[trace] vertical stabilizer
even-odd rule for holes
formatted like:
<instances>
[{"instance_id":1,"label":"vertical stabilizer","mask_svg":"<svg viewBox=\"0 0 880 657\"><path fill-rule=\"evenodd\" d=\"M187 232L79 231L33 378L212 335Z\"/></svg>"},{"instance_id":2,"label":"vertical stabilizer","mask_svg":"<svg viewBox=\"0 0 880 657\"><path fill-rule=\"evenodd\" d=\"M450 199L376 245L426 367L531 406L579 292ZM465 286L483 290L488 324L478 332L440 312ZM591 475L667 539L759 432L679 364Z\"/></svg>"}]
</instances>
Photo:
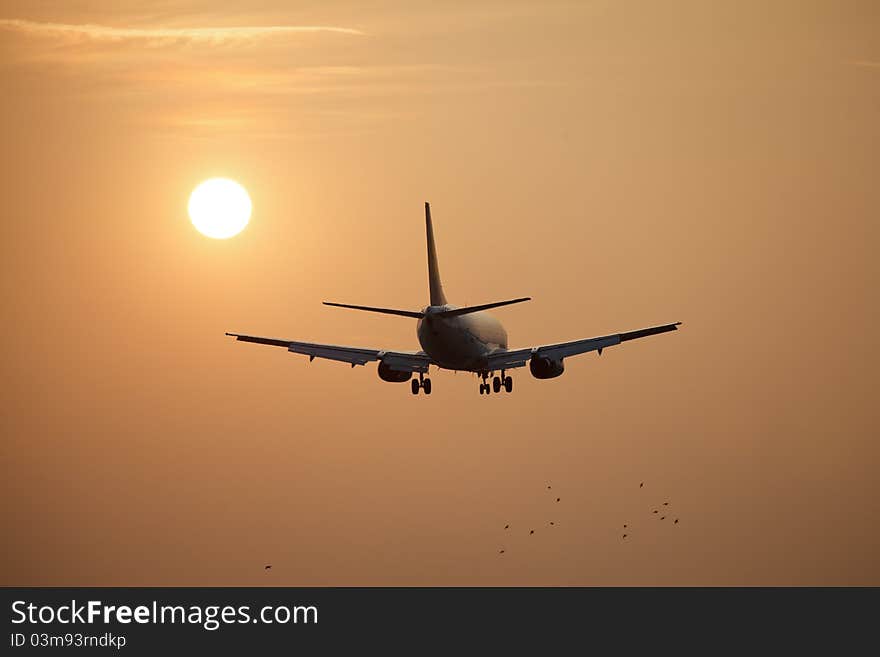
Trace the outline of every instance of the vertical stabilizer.
<instances>
[{"instance_id":1,"label":"vertical stabilizer","mask_svg":"<svg viewBox=\"0 0 880 657\"><path fill-rule=\"evenodd\" d=\"M427 237L427 253L430 296L430 306L436 306L446 305L447 301L441 283L438 264L430 208L429 202L425 202L426 233Z\"/></svg>"}]
</instances>

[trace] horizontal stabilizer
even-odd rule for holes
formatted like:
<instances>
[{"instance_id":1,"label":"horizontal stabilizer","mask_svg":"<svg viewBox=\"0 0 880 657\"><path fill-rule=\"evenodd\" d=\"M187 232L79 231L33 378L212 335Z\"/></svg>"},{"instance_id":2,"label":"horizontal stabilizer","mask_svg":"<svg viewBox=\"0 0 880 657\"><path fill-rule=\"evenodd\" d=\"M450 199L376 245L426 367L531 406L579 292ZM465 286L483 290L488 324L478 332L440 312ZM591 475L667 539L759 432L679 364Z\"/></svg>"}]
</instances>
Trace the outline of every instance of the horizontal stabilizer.
<instances>
[{"instance_id":1,"label":"horizontal stabilizer","mask_svg":"<svg viewBox=\"0 0 880 657\"><path fill-rule=\"evenodd\" d=\"M324 301L323 305L373 312L407 317L419 319L425 315L420 312L385 308L371 307L355 305L343 304Z\"/></svg>"},{"instance_id":2,"label":"horizontal stabilizer","mask_svg":"<svg viewBox=\"0 0 880 657\"><path fill-rule=\"evenodd\" d=\"M474 306L470 306L432 313L432 317L453 317L485 310L498 307L522 302L531 300L530 296L511 300L491 303Z\"/></svg>"}]
</instances>

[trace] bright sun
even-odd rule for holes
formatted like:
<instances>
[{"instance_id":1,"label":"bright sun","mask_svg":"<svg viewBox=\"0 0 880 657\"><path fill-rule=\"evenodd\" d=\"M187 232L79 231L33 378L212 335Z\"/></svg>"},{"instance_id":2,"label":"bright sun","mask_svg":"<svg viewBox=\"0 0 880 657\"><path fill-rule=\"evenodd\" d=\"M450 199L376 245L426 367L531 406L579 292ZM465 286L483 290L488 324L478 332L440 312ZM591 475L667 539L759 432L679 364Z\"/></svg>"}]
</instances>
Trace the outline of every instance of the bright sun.
<instances>
[{"instance_id":1,"label":"bright sun","mask_svg":"<svg viewBox=\"0 0 880 657\"><path fill-rule=\"evenodd\" d=\"M201 183L193 191L188 202L188 211L193 224L199 232L206 236L217 239L224 239L232 237L242 231L248 223L252 209L250 197L244 187L232 180L224 178L212 178Z\"/></svg>"}]
</instances>

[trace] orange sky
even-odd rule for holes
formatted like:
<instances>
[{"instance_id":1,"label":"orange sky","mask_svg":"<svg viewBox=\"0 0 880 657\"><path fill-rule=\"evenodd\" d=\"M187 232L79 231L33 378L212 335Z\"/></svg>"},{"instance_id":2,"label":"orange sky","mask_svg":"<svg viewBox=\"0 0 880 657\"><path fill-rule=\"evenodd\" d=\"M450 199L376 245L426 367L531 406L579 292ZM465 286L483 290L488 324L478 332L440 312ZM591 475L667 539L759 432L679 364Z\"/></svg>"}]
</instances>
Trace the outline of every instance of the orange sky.
<instances>
[{"instance_id":1,"label":"orange sky","mask_svg":"<svg viewBox=\"0 0 880 657\"><path fill-rule=\"evenodd\" d=\"M876 350L880 141L880 10L876 2L492 2L444 7L431 2L1 1L0 9L0 196L3 200L3 523L7 536L0 583L35 585L381 585L880 584L880 509ZM683 330L569 360L563 377L543 382L518 369L514 395L479 396L476 379L436 372L430 398L378 380L374 365L355 369L225 339L224 330L373 347L416 349L415 321L322 307L322 299L416 309L427 303L422 204L431 200L446 294L458 305L531 295L533 302L497 310L515 348L683 320ZM221 174L247 187L255 208L247 230L226 242L198 235L185 215L188 194L199 181ZM665 499L681 522L673 528L650 514Z\"/></svg>"}]
</instances>

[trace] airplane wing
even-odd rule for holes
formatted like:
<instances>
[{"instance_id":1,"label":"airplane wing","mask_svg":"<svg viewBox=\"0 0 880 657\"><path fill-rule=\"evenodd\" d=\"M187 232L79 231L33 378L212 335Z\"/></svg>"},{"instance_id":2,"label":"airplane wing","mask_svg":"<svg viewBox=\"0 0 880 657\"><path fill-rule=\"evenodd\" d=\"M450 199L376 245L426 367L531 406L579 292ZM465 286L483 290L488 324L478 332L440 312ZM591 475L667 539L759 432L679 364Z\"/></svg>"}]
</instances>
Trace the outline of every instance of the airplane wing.
<instances>
[{"instance_id":1,"label":"airplane wing","mask_svg":"<svg viewBox=\"0 0 880 657\"><path fill-rule=\"evenodd\" d=\"M510 369L525 366L533 356L543 357L553 360L560 360L564 358L597 350L600 355L604 348L616 345L626 341L676 330L680 322L621 333L567 342L514 350L496 352L488 356L488 370Z\"/></svg>"},{"instance_id":2,"label":"airplane wing","mask_svg":"<svg viewBox=\"0 0 880 657\"><path fill-rule=\"evenodd\" d=\"M225 333L240 341L286 348L290 352L308 355L311 362L315 357L349 363L353 366L365 364L372 361L381 361L391 369L406 372L427 372L432 360L422 352L392 351L303 342L230 333Z\"/></svg>"}]
</instances>

